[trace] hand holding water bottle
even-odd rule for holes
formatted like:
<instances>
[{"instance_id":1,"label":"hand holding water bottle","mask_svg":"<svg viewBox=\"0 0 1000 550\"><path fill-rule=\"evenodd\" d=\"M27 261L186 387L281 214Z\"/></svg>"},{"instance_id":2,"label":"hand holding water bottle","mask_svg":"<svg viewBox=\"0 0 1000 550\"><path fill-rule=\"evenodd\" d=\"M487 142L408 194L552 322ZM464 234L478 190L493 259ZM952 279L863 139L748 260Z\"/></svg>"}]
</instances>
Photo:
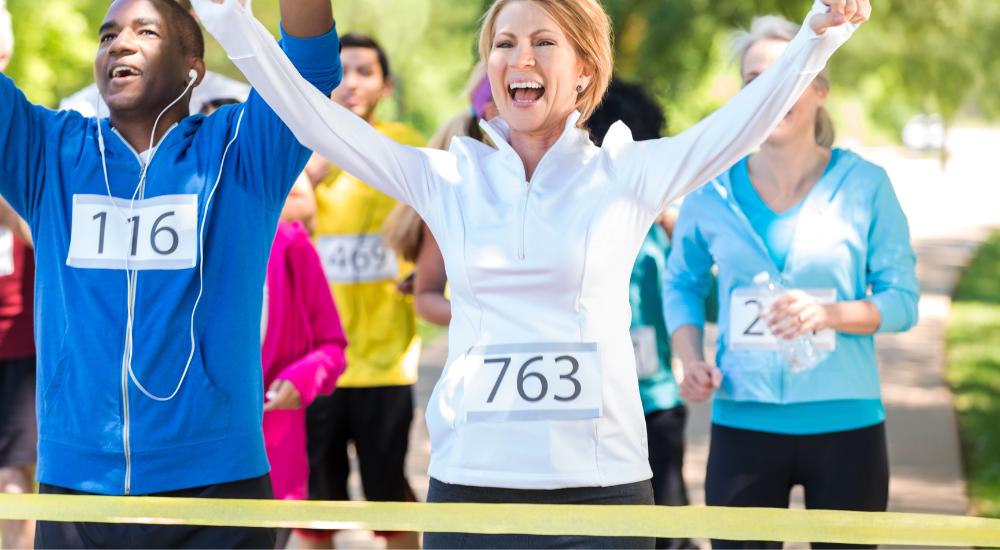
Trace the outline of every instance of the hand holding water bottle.
<instances>
[{"instance_id":1,"label":"hand holding water bottle","mask_svg":"<svg viewBox=\"0 0 1000 550\"><path fill-rule=\"evenodd\" d=\"M807 335L812 335L819 331L831 328L827 306L819 302L816 297L800 290L790 290L774 302L766 313L770 317L769 328L776 338L792 339Z\"/></svg>"},{"instance_id":2,"label":"hand holding water bottle","mask_svg":"<svg viewBox=\"0 0 1000 550\"><path fill-rule=\"evenodd\" d=\"M769 327L775 337L779 351L788 364L791 372L800 373L813 369L828 356L828 352L819 349L813 340L814 331L826 327L820 326L826 323L825 309L811 297L800 291L788 291L779 284L772 280L769 273L763 272L754 277L754 282L767 306L763 316L768 317Z\"/></svg>"}]
</instances>

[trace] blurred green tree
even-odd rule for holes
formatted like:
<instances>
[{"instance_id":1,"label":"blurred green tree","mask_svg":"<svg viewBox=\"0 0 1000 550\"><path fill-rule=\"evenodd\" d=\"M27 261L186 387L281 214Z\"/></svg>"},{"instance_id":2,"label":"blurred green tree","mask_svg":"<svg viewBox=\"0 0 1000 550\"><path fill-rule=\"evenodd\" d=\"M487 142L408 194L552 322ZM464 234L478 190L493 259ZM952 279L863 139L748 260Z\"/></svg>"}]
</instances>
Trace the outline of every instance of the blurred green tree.
<instances>
[{"instance_id":1,"label":"blurred green tree","mask_svg":"<svg viewBox=\"0 0 1000 550\"><path fill-rule=\"evenodd\" d=\"M92 80L92 69L97 40L97 27L91 23L95 10L102 11L95 6L101 2L82 0L46 0L43 4L30 0L7 0L7 7L11 14L15 37L15 52L6 73L12 77L31 100L37 103L54 106L60 98L73 92Z\"/></svg>"},{"instance_id":2,"label":"blurred green tree","mask_svg":"<svg viewBox=\"0 0 1000 550\"><path fill-rule=\"evenodd\" d=\"M1000 44L1000 2L977 0L878 0L873 19L831 62L837 98L854 98L880 127L895 131L915 112L937 112L950 122L963 115L988 118L1000 117L1000 57L994 54ZM613 21L618 76L646 84L665 105L673 132L691 125L733 94L738 86L734 67L728 65L728 39L733 29L747 25L756 14L777 13L799 22L810 7L810 0L603 0ZM477 57L475 43L480 17L491 0L336 0L334 4L340 32L355 30L372 34L385 45L393 64L398 91L393 102L386 106L384 116L402 118L429 134L437 124L466 106L460 92ZM6 0L14 18L17 49L9 73L34 101L49 105L90 82L97 29L110 0ZM272 30L277 31L278 1L259 0L253 5L259 18ZM208 66L232 76L239 76L219 47L209 39Z\"/></svg>"}]
</instances>

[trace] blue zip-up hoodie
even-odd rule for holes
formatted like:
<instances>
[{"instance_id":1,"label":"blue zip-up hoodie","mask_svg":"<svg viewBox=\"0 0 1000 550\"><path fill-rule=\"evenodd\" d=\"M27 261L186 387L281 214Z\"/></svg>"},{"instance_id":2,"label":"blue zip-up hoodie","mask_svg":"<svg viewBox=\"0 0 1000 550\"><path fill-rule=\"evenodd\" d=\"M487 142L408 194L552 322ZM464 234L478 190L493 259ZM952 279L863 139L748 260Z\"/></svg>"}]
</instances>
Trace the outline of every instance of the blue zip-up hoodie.
<instances>
[{"instance_id":1,"label":"blue zip-up hoodie","mask_svg":"<svg viewBox=\"0 0 1000 550\"><path fill-rule=\"evenodd\" d=\"M123 365L127 317L127 277L123 269L70 267L68 257L73 229L74 196L107 196L96 124L102 125L111 195L130 200L140 180L141 164L132 148L113 131L107 119L99 121L69 112L56 112L31 104L9 79L0 75L0 192L30 225L36 244L36 337L38 356L39 481L52 485L106 495L149 494L264 476L269 469L262 434L263 391L260 345L260 321L266 265L282 204L310 154L255 92L245 104L224 107L210 117L187 116L162 139L149 166L144 198L186 194L197 200L197 228L201 230L205 204L221 170L221 179L210 205L197 264L203 264L203 292L194 321L194 351L190 367L174 399L160 403L141 393ZM135 302L133 369L137 379L151 394L167 398L177 387L191 352L191 315L200 286L198 266L139 271ZM336 29L323 36L307 39L284 36L283 48L306 78L327 95L339 84L341 74ZM154 229L155 247L168 250L177 233L166 222ZM113 223L113 215L76 221L83 224ZM241 127L222 168L223 151L235 135L241 111Z\"/></svg>"},{"instance_id":2,"label":"blue zip-up hoodie","mask_svg":"<svg viewBox=\"0 0 1000 550\"><path fill-rule=\"evenodd\" d=\"M717 362L725 377L716 399L780 404L853 399L879 399L880 390L873 336L836 335L836 351L816 368L805 373L791 374L778 352L729 350L729 313L733 289L754 287L753 276L766 270L786 288L835 288L838 301L871 300L883 317L879 332L902 332L915 325L918 315L919 287L915 272L915 255L910 243L908 224L885 170L848 151L834 150L829 169L805 199L784 271L779 271L759 234L755 231L735 199L729 171L685 199L675 231L672 250L668 263L666 310L671 334L684 325L705 326L705 304L712 266L718 264L719 330Z\"/></svg>"}]
</instances>

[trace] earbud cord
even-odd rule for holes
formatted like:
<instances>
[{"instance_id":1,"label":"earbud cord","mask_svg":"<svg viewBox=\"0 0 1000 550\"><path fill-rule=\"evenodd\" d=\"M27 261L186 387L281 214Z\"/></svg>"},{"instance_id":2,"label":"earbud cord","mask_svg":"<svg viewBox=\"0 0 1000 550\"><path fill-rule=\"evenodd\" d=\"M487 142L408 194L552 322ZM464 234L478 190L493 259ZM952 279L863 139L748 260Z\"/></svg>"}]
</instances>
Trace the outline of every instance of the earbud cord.
<instances>
[{"instance_id":1,"label":"earbud cord","mask_svg":"<svg viewBox=\"0 0 1000 550\"><path fill-rule=\"evenodd\" d=\"M171 401L178 394L189 371L195 350L194 319L203 294L204 282L204 236L209 208L220 182L229 150L238 137L245 111L241 109L234 135L224 149L219 172L207 199L203 213L202 224L199 234L199 250L202 256L199 262L199 290L190 318L190 337L191 347L185 367L174 391L168 397L159 397L152 394L138 381L132 366L134 313L137 290L137 270L129 270L129 258L125 258L128 294L127 305L128 309L125 348L123 355L123 365L127 368L130 378L139 390L150 399L161 402ZM157 151L151 149L155 138L155 130L162 116L186 95L193 85L196 79L192 78L182 94L164 109L158 116L154 124L150 140L150 157L143 167L139 184L131 199L130 211L133 206L137 195L144 198L144 189L148 168ZM102 157L102 167L107 194L123 221L127 223L127 219L111 193L105 154L105 147L101 123L99 102L97 112L99 149Z\"/></svg>"},{"instance_id":2,"label":"earbud cord","mask_svg":"<svg viewBox=\"0 0 1000 550\"><path fill-rule=\"evenodd\" d=\"M137 382L133 368L135 309L137 291L138 275L138 270L129 270L129 258L126 254L127 298L126 342L124 358L130 377L140 390L150 398L156 398ZM143 163L139 182L130 200L130 213L133 209L138 194L139 199L143 199L147 178L148 170L158 150L153 148L157 128L162 116L187 95L188 91L194 86L197 78L190 78L183 92L160 112L154 122L150 136L149 144L147 149L150 153L149 158ZM128 222L122 214L123 221ZM177 391L170 396L176 395Z\"/></svg>"},{"instance_id":3,"label":"earbud cord","mask_svg":"<svg viewBox=\"0 0 1000 550\"><path fill-rule=\"evenodd\" d=\"M174 391L167 397L158 397L149 392L137 379L130 363L129 368L129 374L132 381L141 392L154 401L165 402L172 400L179 392L189 371L196 349L194 322L196 313L200 304L204 288L204 239L208 213L222 176L225 163L229 150L238 137L245 112L242 107L237 122L236 129L232 138L227 144L222 155L219 172L207 199L203 213L199 235L199 250L202 256L198 262L199 276L199 291L192 309L190 319L190 351L185 367Z\"/></svg>"}]
</instances>

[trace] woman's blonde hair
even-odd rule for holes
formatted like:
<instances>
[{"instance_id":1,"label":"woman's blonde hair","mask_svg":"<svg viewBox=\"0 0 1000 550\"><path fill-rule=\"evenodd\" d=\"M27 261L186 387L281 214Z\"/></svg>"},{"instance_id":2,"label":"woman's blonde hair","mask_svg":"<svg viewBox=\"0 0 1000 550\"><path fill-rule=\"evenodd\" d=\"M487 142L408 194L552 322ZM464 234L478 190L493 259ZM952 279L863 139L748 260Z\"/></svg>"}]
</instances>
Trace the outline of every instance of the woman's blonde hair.
<instances>
[{"instance_id":1,"label":"woman's blonde hair","mask_svg":"<svg viewBox=\"0 0 1000 550\"><path fill-rule=\"evenodd\" d=\"M763 40L774 40L791 42L799 32L800 26L780 16L769 15L759 17L754 19L748 31L740 32L734 37L733 44L735 55L739 60L741 73L743 68L746 56L753 45ZM832 148L836 135L833 120L825 107L820 107L816 117L815 136L817 144L826 148ZM831 87L828 69L824 68L816 77L813 84L828 91Z\"/></svg>"},{"instance_id":2,"label":"woman's blonde hair","mask_svg":"<svg viewBox=\"0 0 1000 550\"><path fill-rule=\"evenodd\" d=\"M423 230L424 222L415 209L403 203L399 203L394 208L383 223L382 233L386 244L406 261L415 262L423 243Z\"/></svg>"},{"instance_id":3,"label":"woman's blonde hair","mask_svg":"<svg viewBox=\"0 0 1000 550\"><path fill-rule=\"evenodd\" d=\"M484 16L479 39L479 48L482 61L486 64L491 50L498 17L505 7L516 1L531 1L540 6L560 27L572 43L577 53L585 65L593 71L593 79L577 99L575 108L582 113L577 126L583 126L602 101L610 82L613 69L612 30L610 19L598 0L496 0Z\"/></svg>"}]
</instances>

